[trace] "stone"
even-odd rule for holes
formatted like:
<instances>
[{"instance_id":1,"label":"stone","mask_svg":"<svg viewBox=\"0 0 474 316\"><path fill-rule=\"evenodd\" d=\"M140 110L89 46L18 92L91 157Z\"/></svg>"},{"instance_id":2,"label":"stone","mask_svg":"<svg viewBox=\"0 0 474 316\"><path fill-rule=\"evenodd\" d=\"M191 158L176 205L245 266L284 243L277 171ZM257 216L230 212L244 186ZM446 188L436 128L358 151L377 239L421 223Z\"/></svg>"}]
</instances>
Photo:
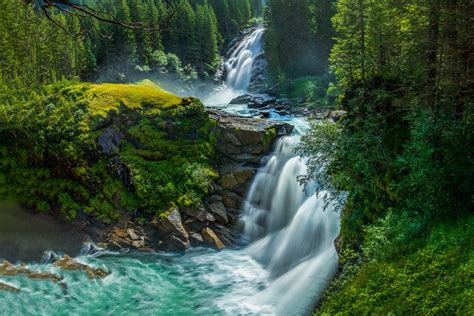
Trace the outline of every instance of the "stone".
<instances>
[{"instance_id":1,"label":"stone","mask_svg":"<svg viewBox=\"0 0 474 316\"><path fill-rule=\"evenodd\" d=\"M25 275L27 278L35 280L49 280L56 283L62 280L62 277L56 274L48 272L34 271L28 269L26 265L22 264L23 265L14 265L8 261L4 260L0 267L0 275L5 276L10 276Z\"/></svg>"},{"instance_id":2,"label":"stone","mask_svg":"<svg viewBox=\"0 0 474 316\"><path fill-rule=\"evenodd\" d=\"M183 207L180 209L182 213L186 215L196 219L202 222L206 222L207 221L212 222L216 221L216 220L213 214L209 213L203 206L197 206L199 207L191 208L187 207Z\"/></svg>"},{"instance_id":3,"label":"stone","mask_svg":"<svg viewBox=\"0 0 474 316\"><path fill-rule=\"evenodd\" d=\"M186 230L182 222L181 216L178 210L176 208L171 210L168 214L163 214L156 217L155 218L152 223L157 230L161 240L160 248L170 251L182 251L188 249L190 245L189 240L189 235Z\"/></svg>"},{"instance_id":4,"label":"stone","mask_svg":"<svg viewBox=\"0 0 474 316\"><path fill-rule=\"evenodd\" d=\"M121 136L120 132L114 127L108 127L103 130L102 134L98 137L97 142L98 148L100 153L108 155L112 154L113 152L117 150L119 144L122 137Z\"/></svg>"},{"instance_id":5,"label":"stone","mask_svg":"<svg viewBox=\"0 0 474 316\"><path fill-rule=\"evenodd\" d=\"M54 267L55 266L67 271L84 271L89 279L98 278L104 278L110 274L109 272L103 269L99 268L94 268L88 265L84 264L78 262L72 258L66 255L63 256L63 257L54 263Z\"/></svg>"},{"instance_id":6,"label":"stone","mask_svg":"<svg viewBox=\"0 0 474 316\"><path fill-rule=\"evenodd\" d=\"M242 203L242 197L233 192L229 191L223 191L220 193L223 199L223 203L226 208L239 209Z\"/></svg>"},{"instance_id":7,"label":"stone","mask_svg":"<svg viewBox=\"0 0 474 316\"><path fill-rule=\"evenodd\" d=\"M138 236L133 228L129 228L126 230L128 235L130 238L131 239L135 241L140 239L140 237Z\"/></svg>"},{"instance_id":8,"label":"stone","mask_svg":"<svg viewBox=\"0 0 474 316\"><path fill-rule=\"evenodd\" d=\"M208 204L208 209L209 207L210 212L216 215L220 222L227 223L229 222L227 214L225 208L224 204L220 201L216 202Z\"/></svg>"},{"instance_id":9,"label":"stone","mask_svg":"<svg viewBox=\"0 0 474 316\"><path fill-rule=\"evenodd\" d=\"M276 97L268 95L269 94L254 94L256 95L252 95L252 98L248 104L249 108L261 108L275 103L276 101Z\"/></svg>"},{"instance_id":10,"label":"stone","mask_svg":"<svg viewBox=\"0 0 474 316\"><path fill-rule=\"evenodd\" d=\"M229 104L247 104L252 101L252 96L248 94L245 94L231 100Z\"/></svg>"},{"instance_id":11,"label":"stone","mask_svg":"<svg viewBox=\"0 0 474 316\"><path fill-rule=\"evenodd\" d=\"M210 245L218 250L221 250L225 248L225 246L223 243L211 228L207 227L203 229L202 234L203 239Z\"/></svg>"},{"instance_id":12,"label":"stone","mask_svg":"<svg viewBox=\"0 0 474 316\"><path fill-rule=\"evenodd\" d=\"M193 244L200 244L204 242L204 240L202 236L198 233L191 231L189 233L191 240Z\"/></svg>"},{"instance_id":13,"label":"stone","mask_svg":"<svg viewBox=\"0 0 474 316\"><path fill-rule=\"evenodd\" d=\"M347 115L347 112L345 111L340 110L338 111L332 111L329 115L328 119L331 120L336 123L341 120L341 119Z\"/></svg>"}]
</instances>

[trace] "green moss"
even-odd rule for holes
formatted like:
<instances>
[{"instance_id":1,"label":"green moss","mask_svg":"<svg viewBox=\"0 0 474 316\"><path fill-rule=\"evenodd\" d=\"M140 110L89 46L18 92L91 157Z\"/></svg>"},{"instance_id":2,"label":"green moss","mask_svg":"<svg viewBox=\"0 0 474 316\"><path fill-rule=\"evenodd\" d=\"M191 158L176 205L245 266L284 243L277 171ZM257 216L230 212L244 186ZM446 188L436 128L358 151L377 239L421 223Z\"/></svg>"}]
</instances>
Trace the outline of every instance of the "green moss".
<instances>
[{"instance_id":1,"label":"green moss","mask_svg":"<svg viewBox=\"0 0 474 316\"><path fill-rule=\"evenodd\" d=\"M273 127L266 130L264 136L264 145L268 145L272 143L275 139L277 136L277 129Z\"/></svg>"},{"instance_id":2,"label":"green moss","mask_svg":"<svg viewBox=\"0 0 474 316\"><path fill-rule=\"evenodd\" d=\"M10 92L2 92L0 111L0 198L12 198L24 205L43 212L56 211L68 218L73 218L80 212L89 213L104 221L114 220L124 212L153 213L168 209L172 204L189 206L200 203L202 198L207 192L211 179L216 174L208 163L213 154L213 124L198 99L176 97L148 81L137 84L129 85L111 84L95 85L71 83L63 83L45 87L38 91L20 92L13 96ZM110 155L100 154L96 141L106 127L111 128L121 135L120 144Z\"/></svg>"},{"instance_id":3,"label":"green moss","mask_svg":"<svg viewBox=\"0 0 474 316\"><path fill-rule=\"evenodd\" d=\"M415 315L430 315L434 314L447 315L469 315L474 309L474 254L472 248L474 216L469 216L453 222L439 223L432 227L426 237L409 239L398 245L389 239L385 245L385 249L391 249L389 255L383 255L383 247L378 247L380 255L370 254L362 264L345 257L345 266L342 274L333 282L316 314L321 315L331 315L335 314L350 315L370 314ZM373 233L368 240L375 239Z\"/></svg>"}]
</instances>

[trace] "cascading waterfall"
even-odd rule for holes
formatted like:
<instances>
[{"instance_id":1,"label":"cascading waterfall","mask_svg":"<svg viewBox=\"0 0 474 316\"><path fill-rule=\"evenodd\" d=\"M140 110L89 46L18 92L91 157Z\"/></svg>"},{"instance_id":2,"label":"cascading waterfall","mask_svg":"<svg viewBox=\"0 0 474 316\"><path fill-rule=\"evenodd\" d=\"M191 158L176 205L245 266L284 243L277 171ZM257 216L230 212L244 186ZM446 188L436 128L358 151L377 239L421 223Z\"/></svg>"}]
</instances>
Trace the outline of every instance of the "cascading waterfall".
<instances>
[{"instance_id":1,"label":"cascading waterfall","mask_svg":"<svg viewBox=\"0 0 474 316\"><path fill-rule=\"evenodd\" d=\"M271 279L267 288L255 295L248 303L255 307L269 307L269 312L280 315L288 315L309 313L329 281L337 270L338 258L334 243L339 233L339 215L334 204L328 202L328 192L322 191L316 194L317 186L305 187L298 182L297 177L306 173L305 159L293 153L301 137L301 129L297 129L296 134L279 140L274 154L256 176L248 194L244 207L244 238L251 243L246 250L266 268ZM302 124L295 119L294 124Z\"/></svg>"},{"instance_id":2,"label":"cascading waterfall","mask_svg":"<svg viewBox=\"0 0 474 316\"><path fill-rule=\"evenodd\" d=\"M226 78L224 86L218 91L214 93L206 100L205 104L228 104L233 98L246 93L250 83L252 75L252 68L254 61L263 51L262 41L264 32L263 28L259 27L244 37L243 40L239 43L230 51L229 56L224 65L224 69L226 74Z\"/></svg>"}]
</instances>

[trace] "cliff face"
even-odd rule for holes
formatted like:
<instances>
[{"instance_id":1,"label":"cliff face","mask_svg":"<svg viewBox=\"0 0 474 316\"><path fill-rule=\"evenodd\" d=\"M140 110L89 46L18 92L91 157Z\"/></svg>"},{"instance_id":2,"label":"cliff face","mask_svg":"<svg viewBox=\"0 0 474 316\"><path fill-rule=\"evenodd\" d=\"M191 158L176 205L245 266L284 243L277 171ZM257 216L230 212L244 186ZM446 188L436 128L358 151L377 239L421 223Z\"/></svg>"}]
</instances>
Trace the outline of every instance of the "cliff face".
<instances>
[{"instance_id":1,"label":"cliff face","mask_svg":"<svg viewBox=\"0 0 474 316\"><path fill-rule=\"evenodd\" d=\"M129 85L104 84L100 85L68 84L49 87L45 91L25 97L24 108L12 113L12 119L1 121L0 134L0 199L11 199L30 209L71 220L95 240L115 248L156 249L183 251L193 244L209 244L219 249L232 243L235 236L231 228L235 224L241 202L262 156L268 152L276 138L291 131L291 126L253 119L243 119L215 111L207 112L199 100L192 98L181 98L162 90L150 81L139 84Z\"/></svg>"}]
</instances>

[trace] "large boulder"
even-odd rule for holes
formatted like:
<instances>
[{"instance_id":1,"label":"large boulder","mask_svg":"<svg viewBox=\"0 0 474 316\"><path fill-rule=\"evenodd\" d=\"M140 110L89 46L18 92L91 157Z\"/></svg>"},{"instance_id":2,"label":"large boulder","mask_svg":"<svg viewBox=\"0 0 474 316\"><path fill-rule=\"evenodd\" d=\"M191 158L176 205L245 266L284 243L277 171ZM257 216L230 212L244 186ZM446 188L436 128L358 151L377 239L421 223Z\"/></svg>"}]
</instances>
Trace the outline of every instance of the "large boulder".
<instances>
[{"instance_id":1,"label":"large boulder","mask_svg":"<svg viewBox=\"0 0 474 316\"><path fill-rule=\"evenodd\" d=\"M178 210L175 208L168 212L169 213L161 214L153 219L153 223L154 227L156 228L161 240L160 248L167 251L183 251L190 248L189 235L184 226L182 222L181 216Z\"/></svg>"}]
</instances>

